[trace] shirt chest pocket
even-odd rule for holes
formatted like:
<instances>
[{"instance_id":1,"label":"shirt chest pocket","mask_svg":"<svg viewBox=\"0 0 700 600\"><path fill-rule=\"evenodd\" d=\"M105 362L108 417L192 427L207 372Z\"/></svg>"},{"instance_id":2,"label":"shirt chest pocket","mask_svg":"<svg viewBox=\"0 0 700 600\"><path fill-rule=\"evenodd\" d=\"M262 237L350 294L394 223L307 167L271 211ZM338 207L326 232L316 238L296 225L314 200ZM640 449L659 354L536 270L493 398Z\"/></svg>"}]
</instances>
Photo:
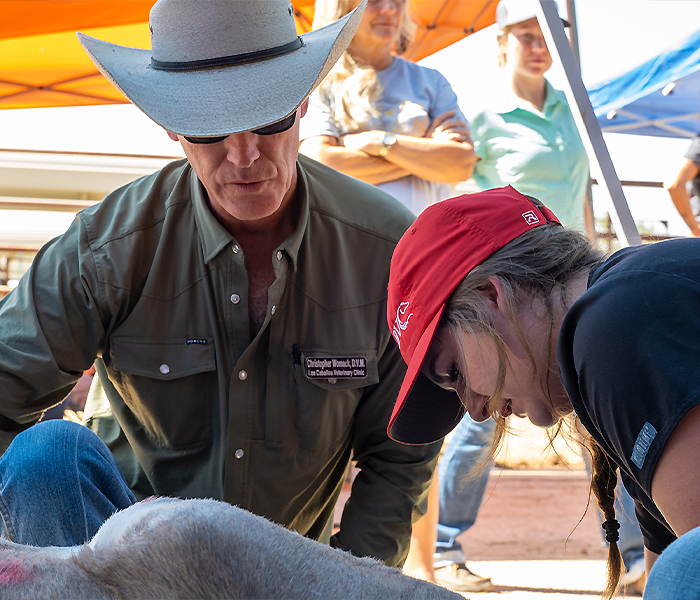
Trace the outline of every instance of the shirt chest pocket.
<instances>
[{"instance_id":1,"label":"shirt chest pocket","mask_svg":"<svg viewBox=\"0 0 700 600\"><path fill-rule=\"evenodd\" d=\"M212 439L211 414L217 391L216 365L213 338L199 338L195 340L169 339L112 338L110 376L125 403L139 423L159 447L174 450L194 450L209 446Z\"/></svg>"},{"instance_id":2,"label":"shirt chest pocket","mask_svg":"<svg viewBox=\"0 0 700 600\"><path fill-rule=\"evenodd\" d=\"M337 450L349 436L353 426L359 402L366 388L379 382L376 351L360 350L335 351L332 355L328 350L302 349L296 348L291 351L294 367L294 379L292 383L296 391L296 433L299 437L301 450L326 453Z\"/></svg>"}]
</instances>

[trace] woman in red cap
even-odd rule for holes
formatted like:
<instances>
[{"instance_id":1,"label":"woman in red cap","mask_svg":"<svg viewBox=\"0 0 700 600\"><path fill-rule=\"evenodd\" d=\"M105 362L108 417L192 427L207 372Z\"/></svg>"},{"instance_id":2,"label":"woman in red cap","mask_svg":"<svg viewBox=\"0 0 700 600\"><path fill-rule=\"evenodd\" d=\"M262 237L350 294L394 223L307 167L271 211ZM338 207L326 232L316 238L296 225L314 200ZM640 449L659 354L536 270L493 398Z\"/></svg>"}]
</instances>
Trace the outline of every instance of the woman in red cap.
<instances>
[{"instance_id":1,"label":"woman in red cap","mask_svg":"<svg viewBox=\"0 0 700 600\"><path fill-rule=\"evenodd\" d=\"M593 463L592 487L604 516L603 528L610 543L607 598L613 595L622 569L613 504L618 468L635 504L645 543L647 572L663 552L648 581L644 598L685 599L700 596L700 477L690 465L700 464L700 378L695 375L700 355L700 243L685 239L623 249L606 260L580 233L561 227L555 215L536 200L508 186L445 201L424 210L399 243L392 258L387 321L409 367L389 424L389 436L402 443L421 444L438 440L455 427L466 411L478 422L493 416L505 432L504 419L513 413L543 427L558 425L570 412L589 434Z\"/></svg>"}]
</instances>

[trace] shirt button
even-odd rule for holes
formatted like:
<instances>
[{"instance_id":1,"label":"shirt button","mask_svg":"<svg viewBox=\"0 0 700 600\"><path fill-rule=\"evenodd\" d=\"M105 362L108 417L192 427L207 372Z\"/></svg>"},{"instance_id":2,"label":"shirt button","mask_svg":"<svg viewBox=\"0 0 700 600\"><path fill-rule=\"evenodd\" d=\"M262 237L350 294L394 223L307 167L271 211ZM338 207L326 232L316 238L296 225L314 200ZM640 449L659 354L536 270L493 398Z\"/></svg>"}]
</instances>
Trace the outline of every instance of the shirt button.
<instances>
[{"instance_id":1,"label":"shirt button","mask_svg":"<svg viewBox=\"0 0 700 600\"><path fill-rule=\"evenodd\" d=\"M241 459L244 455L244 450L242 449L237 449L234 454L234 455L237 459Z\"/></svg>"},{"instance_id":2,"label":"shirt button","mask_svg":"<svg viewBox=\"0 0 700 600\"><path fill-rule=\"evenodd\" d=\"M168 365L167 364L163 364L159 367L159 371L163 374L165 375L169 374L170 370Z\"/></svg>"},{"instance_id":3,"label":"shirt button","mask_svg":"<svg viewBox=\"0 0 700 600\"><path fill-rule=\"evenodd\" d=\"M276 311L276 307L274 304L271 309L271 314L274 315Z\"/></svg>"},{"instance_id":4,"label":"shirt button","mask_svg":"<svg viewBox=\"0 0 700 600\"><path fill-rule=\"evenodd\" d=\"M282 251L278 251L276 255L277 260L281 262L283 254Z\"/></svg>"},{"instance_id":5,"label":"shirt button","mask_svg":"<svg viewBox=\"0 0 700 600\"><path fill-rule=\"evenodd\" d=\"M247 376L247 372L245 370L241 370L238 374L239 379L242 381L246 380L248 375Z\"/></svg>"},{"instance_id":6,"label":"shirt button","mask_svg":"<svg viewBox=\"0 0 700 600\"><path fill-rule=\"evenodd\" d=\"M337 383L337 379L335 378L329 378L328 381L330 384L334 384Z\"/></svg>"},{"instance_id":7,"label":"shirt button","mask_svg":"<svg viewBox=\"0 0 700 600\"><path fill-rule=\"evenodd\" d=\"M238 304L240 301L240 297L239 295L234 293L234 294L231 295L230 299L233 304Z\"/></svg>"},{"instance_id":8,"label":"shirt button","mask_svg":"<svg viewBox=\"0 0 700 600\"><path fill-rule=\"evenodd\" d=\"M239 253L240 247L238 244L234 244L232 247L232 252L235 254Z\"/></svg>"}]
</instances>

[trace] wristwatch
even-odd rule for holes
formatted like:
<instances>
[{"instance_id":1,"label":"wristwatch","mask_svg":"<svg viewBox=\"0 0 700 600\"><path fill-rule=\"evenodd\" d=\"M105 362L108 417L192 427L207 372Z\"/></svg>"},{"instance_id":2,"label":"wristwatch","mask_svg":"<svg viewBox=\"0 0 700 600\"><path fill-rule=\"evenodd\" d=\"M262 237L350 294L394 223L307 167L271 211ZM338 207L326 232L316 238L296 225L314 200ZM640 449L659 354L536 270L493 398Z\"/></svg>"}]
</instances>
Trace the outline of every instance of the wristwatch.
<instances>
[{"instance_id":1,"label":"wristwatch","mask_svg":"<svg viewBox=\"0 0 700 600\"><path fill-rule=\"evenodd\" d=\"M387 155L392 146L396 143L397 139L393 133L385 132L382 141L382 146L378 152L378 156L383 158Z\"/></svg>"}]
</instances>

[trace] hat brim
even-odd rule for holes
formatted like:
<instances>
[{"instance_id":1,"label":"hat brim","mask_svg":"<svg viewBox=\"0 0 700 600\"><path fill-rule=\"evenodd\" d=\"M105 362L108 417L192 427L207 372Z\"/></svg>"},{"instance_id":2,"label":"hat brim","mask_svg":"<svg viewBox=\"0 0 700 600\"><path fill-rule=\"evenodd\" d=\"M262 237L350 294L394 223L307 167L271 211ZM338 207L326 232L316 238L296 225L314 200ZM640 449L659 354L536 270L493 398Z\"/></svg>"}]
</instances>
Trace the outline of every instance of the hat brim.
<instances>
[{"instance_id":1,"label":"hat brim","mask_svg":"<svg viewBox=\"0 0 700 600\"><path fill-rule=\"evenodd\" d=\"M460 422L466 411L457 393L439 386L429 379L421 370L431 344L439 326L442 315L445 309L443 305L423 333L412 356L397 399L388 428L388 435L396 441L406 444L428 444L443 438Z\"/></svg>"},{"instance_id":2,"label":"hat brim","mask_svg":"<svg viewBox=\"0 0 700 600\"><path fill-rule=\"evenodd\" d=\"M303 47L277 57L239 65L173 72L151 68L151 50L126 47L106 42L78 33L80 43L100 71L124 96L164 129L181 135L202 136L226 135L263 127L286 117L296 110L327 74L350 42L362 17L362 10L355 9L349 14L324 28L302 35Z\"/></svg>"}]
</instances>

